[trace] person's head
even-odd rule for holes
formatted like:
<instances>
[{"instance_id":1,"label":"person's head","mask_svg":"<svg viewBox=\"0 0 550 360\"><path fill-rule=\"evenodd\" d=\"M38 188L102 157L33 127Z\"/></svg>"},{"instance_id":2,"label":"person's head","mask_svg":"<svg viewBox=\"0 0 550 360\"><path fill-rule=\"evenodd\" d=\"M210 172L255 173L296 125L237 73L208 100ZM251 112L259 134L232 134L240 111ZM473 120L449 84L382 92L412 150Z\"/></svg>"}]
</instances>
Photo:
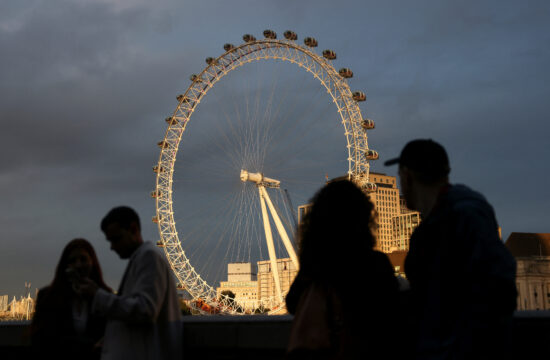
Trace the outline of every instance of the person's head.
<instances>
[{"instance_id":1,"label":"person's head","mask_svg":"<svg viewBox=\"0 0 550 360\"><path fill-rule=\"evenodd\" d=\"M56 269L56 274L52 286L59 289L69 289L72 281L81 278L87 277L103 288L108 288L104 283L100 266L94 249L90 243L85 239L77 238L69 242L64 249Z\"/></svg>"},{"instance_id":2,"label":"person's head","mask_svg":"<svg viewBox=\"0 0 550 360\"><path fill-rule=\"evenodd\" d=\"M143 241L141 235L141 230L139 217L137 214L131 207L121 206L112 209L103 219L101 223L101 228L111 245L111 249L117 253L121 259L129 258L132 254Z\"/></svg>"},{"instance_id":3,"label":"person's head","mask_svg":"<svg viewBox=\"0 0 550 360\"><path fill-rule=\"evenodd\" d=\"M330 280L333 276L339 276L353 265L359 265L363 260L367 252L372 251L376 241L371 231L376 227L374 206L368 197L353 182L346 180L338 180L329 183L318 191L311 201L312 205L310 210L305 216L298 230L300 266L300 271L313 278Z\"/></svg>"},{"instance_id":4,"label":"person's head","mask_svg":"<svg viewBox=\"0 0 550 360\"><path fill-rule=\"evenodd\" d=\"M419 139L408 142L403 149L399 157L389 160L384 163L387 166L395 164L399 164L399 174L401 186L401 190L404 196L406 204L410 209L419 210L419 208L424 196L430 196L440 188L448 183L448 176L450 172L449 160L445 149L438 143L430 139Z\"/></svg>"}]
</instances>

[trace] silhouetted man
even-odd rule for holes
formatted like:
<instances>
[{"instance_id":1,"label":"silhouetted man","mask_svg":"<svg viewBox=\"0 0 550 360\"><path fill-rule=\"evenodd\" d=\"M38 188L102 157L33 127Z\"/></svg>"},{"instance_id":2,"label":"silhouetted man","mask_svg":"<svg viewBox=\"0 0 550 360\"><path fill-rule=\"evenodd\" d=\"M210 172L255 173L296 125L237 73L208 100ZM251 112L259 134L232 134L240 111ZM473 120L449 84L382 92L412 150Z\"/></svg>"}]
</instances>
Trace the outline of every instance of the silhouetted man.
<instances>
[{"instance_id":1,"label":"silhouetted man","mask_svg":"<svg viewBox=\"0 0 550 360\"><path fill-rule=\"evenodd\" d=\"M492 208L482 195L462 185L450 185L448 179L450 169L447 154L441 145L431 140L415 140L408 143L402 151L400 157L385 162L385 166L399 163L399 175L403 194L408 208L419 211L423 220L411 236L409 252L405 262L405 272L410 283L412 326L410 330L413 343L414 359L489 359L505 357L510 331L513 312L516 308L515 261L500 239L497 222Z\"/></svg>"},{"instance_id":2,"label":"silhouetted man","mask_svg":"<svg viewBox=\"0 0 550 360\"><path fill-rule=\"evenodd\" d=\"M93 298L92 312L108 318L101 359L182 359L181 314L172 272L164 256L149 242L144 242L141 235L140 222L137 213L129 207L118 207L111 210L102 221L101 228L110 244L112 250L116 252L121 259L130 259L126 269L117 294L113 294L98 288L88 281L84 287L84 291Z\"/></svg>"}]
</instances>

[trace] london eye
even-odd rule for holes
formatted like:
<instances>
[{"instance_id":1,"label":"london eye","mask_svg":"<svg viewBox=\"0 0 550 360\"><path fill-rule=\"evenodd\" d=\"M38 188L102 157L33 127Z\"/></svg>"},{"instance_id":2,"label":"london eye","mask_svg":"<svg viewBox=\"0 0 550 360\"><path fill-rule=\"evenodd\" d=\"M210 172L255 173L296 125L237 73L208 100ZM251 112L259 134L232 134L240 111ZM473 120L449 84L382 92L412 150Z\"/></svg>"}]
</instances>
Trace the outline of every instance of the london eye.
<instances>
[{"instance_id":1,"label":"london eye","mask_svg":"<svg viewBox=\"0 0 550 360\"><path fill-rule=\"evenodd\" d=\"M225 44L223 53L217 57L207 57L205 69L195 74L189 74L190 84L177 99L176 109L165 119L167 126L164 138L157 144L160 149L159 161L153 168L156 175L156 185L151 194L155 201L156 211L153 221L158 225L159 237L157 245L162 248L173 270L180 288L188 293L198 304L223 313L233 313L256 307L268 309L275 313L284 309L285 289L280 280L278 261L284 257L297 270L299 266L294 235L297 219L295 206L304 204L330 177L345 176L366 191L376 191L376 185L369 181L369 161L378 159L378 153L368 146L367 133L375 127L374 122L362 116L359 104L366 100L366 93L349 87L353 72L344 66L337 71L333 64L337 57L335 51L327 49L318 54L316 38L306 37L301 45L293 31L284 31L284 38L279 39L274 31L266 29L261 40L247 33L239 45ZM229 262L264 263L269 267L274 291L267 296L250 300L252 304L241 298L239 304L216 291L215 282L220 281Z\"/></svg>"}]
</instances>

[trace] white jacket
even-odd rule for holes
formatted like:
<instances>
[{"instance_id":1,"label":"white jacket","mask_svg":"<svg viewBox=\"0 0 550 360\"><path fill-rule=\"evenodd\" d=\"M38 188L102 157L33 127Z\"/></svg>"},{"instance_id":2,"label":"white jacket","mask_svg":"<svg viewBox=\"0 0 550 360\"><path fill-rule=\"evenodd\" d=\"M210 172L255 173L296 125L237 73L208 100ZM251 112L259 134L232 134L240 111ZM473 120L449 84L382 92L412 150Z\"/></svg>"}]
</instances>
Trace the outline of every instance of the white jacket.
<instances>
[{"instance_id":1,"label":"white jacket","mask_svg":"<svg viewBox=\"0 0 550 360\"><path fill-rule=\"evenodd\" d=\"M105 334L101 359L130 359L134 360L143 359L182 359L182 333L181 314L173 274L164 256L149 242L144 242L132 255L127 266L118 294L113 294L101 289L97 291L92 304L92 312L104 316L108 319Z\"/></svg>"}]
</instances>

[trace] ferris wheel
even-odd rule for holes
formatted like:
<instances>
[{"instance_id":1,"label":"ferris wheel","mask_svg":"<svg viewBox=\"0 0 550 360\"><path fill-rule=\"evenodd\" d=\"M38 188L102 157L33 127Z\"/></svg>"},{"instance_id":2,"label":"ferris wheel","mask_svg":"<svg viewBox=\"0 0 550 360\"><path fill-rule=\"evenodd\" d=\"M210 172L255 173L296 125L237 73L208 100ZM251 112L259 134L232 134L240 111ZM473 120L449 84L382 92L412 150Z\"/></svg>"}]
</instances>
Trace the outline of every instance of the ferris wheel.
<instances>
[{"instance_id":1,"label":"ferris wheel","mask_svg":"<svg viewBox=\"0 0 550 360\"><path fill-rule=\"evenodd\" d=\"M188 293L199 307L227 313L242 312L249 307L244 299L237 304L234 299L221 294L197 266L200 257L212 259L219 253L235 253L239 262L256 251L255 246L268 248L259 257L271 270L274 291L270 296L254 300L254 307L269 308L274 313L283 309L285 291L281 285L278 262L282 255L286 257L296 270L299 266L293 238L295 224L288 220L295 215L288 187L295 183L298 192L306 188L310 197L326 179L319 183L285 180L314 172L308 166L319 149L330 149L329 140L322 140L309 154L303 148L314 143L320 136L312 128L316 126L334 128L343 141L340 145L343 165L341 173L368 192L376 191L376 185L369 181L369 161L378 159L378 153L368 147L367 131L375 128L374 121L362 117L359 104L367 99L362 91L351 91L347 81L354 75L349 68L335 69L331 62L337 58L333 50L323 50L321 56L313 50L318 44L316 39L307 36L301 46L294 31L286 31L280 40L273 30L265 30L263 40L244 34L242 45L225 44L222 56L205 58L207 65L200 73L191 75L191 83L185 92L177 97L178 104L173 114L165 119L168 126L163 140L159 142L160 152L158 163L152 168L156 174L156 186L151 195L156 201L156 213L152 221L158 225L160 239L157 243L164 251L178 281L178 287ZM294 79L293 70L306 75L321 89L322 102L334 110L334 116L300 122L299 111L288 110L293 106L278 105L277 93L282 93L285 100L297 98L303 90L277 92L270 86L287 76L290 83ZM208 104L206 94L223 85L223 78L239 79L246 74L248 86L265 73L263 69L238 73L242 69L274 61L291 65L293 71L284 68L281 75L270 76L262 88L266 96L242 95L238 85L226 86L221 93L227 97ZM204 119L196 119L200 102L208 109L228 108L217 113L202 114ZM320 101L309 102L301 112L306 119ZM178 215L175 203L183 203L192 216ZM284 162L290 170L277 172L274 165ZM203 123L203 129L191 130L195 123ZM176 170L176 157L185 163ZM229 105L233 101L245 103L242 107ZM226 265L225 260L214 260L220 267ZM296 147L284 142L291 138ZM178 198L179 186L185 194ZM291 115L282 115L282 110L287 110ZM185 157L189 153L201 155ZM194 182L186 179L195 176ZM178 180L181 173L184 180Z\"/></svg>"}]
</instances>

